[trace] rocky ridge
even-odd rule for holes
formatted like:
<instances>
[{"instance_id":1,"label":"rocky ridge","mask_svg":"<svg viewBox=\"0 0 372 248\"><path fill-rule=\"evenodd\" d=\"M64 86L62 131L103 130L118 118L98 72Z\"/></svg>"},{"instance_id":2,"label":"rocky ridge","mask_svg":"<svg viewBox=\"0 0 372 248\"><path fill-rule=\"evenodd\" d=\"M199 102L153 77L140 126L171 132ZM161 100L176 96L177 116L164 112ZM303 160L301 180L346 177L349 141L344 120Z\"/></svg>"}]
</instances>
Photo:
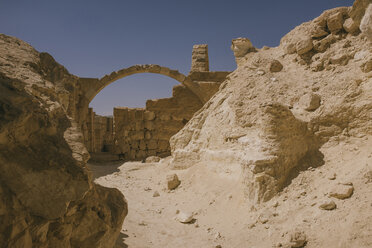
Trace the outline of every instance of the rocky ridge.
<instances>
[{"instance_id":1,"label":"rocky ridge","mask_svg":"<svg viewBox=\"0 0 372 248\"><path fill-rule=\"evenodd\" d=\"M280 45L274 48L253 49L249 40L240 38L233 41L232 49L237 57L238 67L221 86L219 91L187 124L184 128L171 139L172 159L171 165L175 168L187 168L195 164L202 163L223 175L245 184L246 197L253 203L258 203L268 201L285 187L302 166L317 167L324 164L323 155L319 150L325 143L352 137L362 137L372 134L372 121L371 117L372 107L372 79L370 29L368 25L371 14L370 1L356 1L353 7L342 7L326 11L319 17L297 27L282 38Z\"/></svg>"}]
</instances>

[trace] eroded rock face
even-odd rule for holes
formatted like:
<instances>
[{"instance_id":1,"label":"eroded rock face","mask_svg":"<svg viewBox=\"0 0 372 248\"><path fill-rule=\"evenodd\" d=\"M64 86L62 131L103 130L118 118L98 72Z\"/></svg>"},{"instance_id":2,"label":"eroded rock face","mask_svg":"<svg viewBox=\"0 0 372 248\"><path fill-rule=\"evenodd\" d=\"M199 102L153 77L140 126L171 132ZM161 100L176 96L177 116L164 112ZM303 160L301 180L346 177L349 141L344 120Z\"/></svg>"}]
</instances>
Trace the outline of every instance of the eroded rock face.
<instances>
[{"instance_id":1,"label":"eroded rock face","mask_svg":"<svg viewBox=\"0 0 372 248\"><path fill-rule=\"evenodd\" d=\"M356 1L353 7L342 7L325 11L321 16L309 22L302 24L283 37L279 47L261 50L251 53L238 63L238 67L221 86L219 90L187 124L181 131L171 138L172 164L175 168L187 168L196 164L202 164L226 177L241 183L249 200L256 203L267 201L287 185L301 168L321 166L323 164L322 155L318 149L323 144L336 135L357 136L371 134L372 120L370 116L372 109L372 80L368 68L370 46L355 27L368 12L366 1ZM270 69L270 63L275 59L285 66L285 70L274 72ZM361 57L357 54L368 54Z\"/></svg>"},{"instance_id":2,"label":"eroded rock face","mask_svg":"<svg viewBox=\"0 0 372 248\"><path fill-rule=\"evenodd\" d=\"M27 44L15 38L0 35L0 190L0 246L5 247L113 247L127 212L126 201L118 190L105 188L94 184L85 164L89 156L82 142L82 136L73 119L73 88L75 77L69 74L66 69L56 63L50 55L40 54Z\"/></svg>"}]
</instances>

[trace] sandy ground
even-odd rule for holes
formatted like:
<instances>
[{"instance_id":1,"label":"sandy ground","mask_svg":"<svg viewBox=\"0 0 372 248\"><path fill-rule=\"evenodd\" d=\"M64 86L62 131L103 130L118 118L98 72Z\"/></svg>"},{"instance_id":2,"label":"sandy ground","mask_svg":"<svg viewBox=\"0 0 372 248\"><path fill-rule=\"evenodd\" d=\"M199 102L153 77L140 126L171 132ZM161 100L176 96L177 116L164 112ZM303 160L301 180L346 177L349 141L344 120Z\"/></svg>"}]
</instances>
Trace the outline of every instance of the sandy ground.
<instances>
[{"instance_id":1,"label":"sandy ground","mask_svg":"<svg viewBox=\"0 0 372 248\"><path fill-rule=\"evenodd\" d=\"M118 188L126 197L129 207L129 213L124 222L121 234L115 247L153 248L176 247L227 247L278 247L286 242L295 231L303 231L306 235L307 243L306 247L372 247L372 136L355 139L334 138L321 148L322 160L315 164L304 161L300 170L296 171L290 183L278 196L266 203L258 206L252 206L245 200L242 188L243 184L237 179L217 171L211 166L199 164L185 170L171 170L167 158L159 163L148 163L132 162L112 164L89 164L96 182L104 186ZM335 210L328 211L319 209L319 205L325 200L330 200L328 194L331 188L341 183L353 183L354 194L346 200L332 199L338 205ZM181 181L180 187L172 191L166 189L166 175L176 173ZM190 224L183 224L175 220L177 210L184 212L193 212L195 220ZM160 197L152 197L155 191L159 193Z\"/></svg>"}]
</instances>

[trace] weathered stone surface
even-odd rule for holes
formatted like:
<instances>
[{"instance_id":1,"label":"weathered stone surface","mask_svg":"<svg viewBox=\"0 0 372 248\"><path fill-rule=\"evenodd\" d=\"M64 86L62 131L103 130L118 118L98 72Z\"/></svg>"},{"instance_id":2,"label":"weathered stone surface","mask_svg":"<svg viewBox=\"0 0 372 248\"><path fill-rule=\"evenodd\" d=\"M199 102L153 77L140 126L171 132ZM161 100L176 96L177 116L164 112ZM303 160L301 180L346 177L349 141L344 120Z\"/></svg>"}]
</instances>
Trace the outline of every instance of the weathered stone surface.
<instances>
[{"instance_id":1,"label":"weathered stone surface","mask_svg":"<svg viewBox=\"0 0 372 248\"><path fill-rule=\"evenodd\" d=\"M0 67L0 205L1 207L0 246L15 247L113 247L127 212L126 201L118 190L106 188L93 184L85 164L90 156L82 143L83 138L75 121L70 117L76 117L73 96L76 78L68 73L66 69L56 63L50 55L40 54L27 44L10 36L0 35L0 61L8 64L7 68Z\"/></svg>"},{"instance_id":2,"label":"weathered stone surface","mask_svg":"<svg viewBox=\"0 0 372 248\"><path fill-rule=\"evenodd\" d=\"M306 38L301 40L296 43L296 50L299 55L305 54L306 53L312 50L313 46L313 42L311 38Z\"/></svg>"},{"instance_id":3,"label":"weathered stone surface","mask_svg":"<svg viewBox=\"0 0 372 248\"><path fill-rule=\"evenodd\" d=\"M146 158L145 162L148 163L155 163L159 162L161 158L156 156L150 156Z\"/></svg>"},{"instance_id":4,"label":"weathered stone surface","mask_svg":"<svg viewBox=\"0 0 372 248\"><path fill-rule=\"evenodd\" d=\"M354 187L351 185L347 185L339 184L335 186L334 186L331 191L330 190L329 196L339 199L346 199L351 197L354 191Z\"/></svg>"},{"instance_id":5,"label":"weathered stone surface","mask_svg":"<svg viewBox=\"0 0 372 248\"><path fill-rule=\"evenodd\" d=\"M347 18L349 19L346 19L343 25L343 27L348 33L355 34L359 32L359 28L358 23L353 20L352 18Z\"/></svg>"},{"instance_id":6,"label":"weathered stone surface","mask_svg":"<svg viewBox=\"0 0 372 248\"><path fill-rule=\"evenodd\" d=\"M370 3L367 8L363 17L360 24L360 29L365 36L371 41L372 41L372 3Z\"/></svg>"},{"instance_id":7,"label":"weathered stone surface","mask_svg":"<svg viewBox=\"0 0 372 248\"><path fill-rule=\"evenodd\" d=\"M319 95L312 93L308 93L304 95L299 99L299 106L305 110L309 111L313 111L319 108L321 100Z\"/></svg>"},{"instance_id":8,"label":"weathered stone surface","mask_svg":"<svg viewBox=\"0 0 372 248\"><path fill-rule=\"evenodd\" d=\"M277 60L273 60L270 62L270 66L269 68L270 72L279 72L283 69L283 65Z\"/></svg>"},{"instance_id":9,"label":"weathered stone surface","mask_svg":"<svg viewBox=\"0 0 372 248\"><path fill-rule=\"evenodd\" d=\"M326 200L320 204L319 207L320 209L327 210L332 210L336 208L336 205L334 201L332 200Z\"/></svg>"},{"instance_id":10,"label":"weathered stone surface","mask_svg":"<svg viewBox=\"0 0 372 248\"><path fill-rule=\"evenodd\" d=\"M200 45L194 45L193 48L192 54L191 71L209 71L209 63L208 50L208 46L207 44L204 44Z\"/></svg>"},{"instance_id":11,"label":"weathered stone surface","mask_svg":"<svg viewBox=\"0 0 372 248\"><path fill-rule=\"evenodd\" d=\"M172 175L167 175L167 177L166 177L168 189L171 190L175 189L179 186L181 182L178 178L177 174L170 174Z\"/></svg>"},{"instance_id":12,"label":"weathered stone surface","mask_svg":"<svg viewBox=\"0 0 372 248\"><path fill-rule=\"evenodd\" d=\"M343 16L341 12L338 12L328 17L327 22L328 29L332 32L330 33L336 33L342 30L343 26Z\"/></svg>"},{"instance_id":13,"label":"weathered stone surface","mask_svg":"<svg viewBox=\"0 0 372 248\"><path fill-rule=\"evenodd\" d=\"M255 49L251 42L248 38L237 38L232 40L231 50L234 52L234 56L240 58L238 57L243 57L248 53L254 51L255 51Z\"/></svg>"},{"instance_id":14,"label":"weathered stone surface","mask_svg":"<svg viewBox=\"0 0 372 248\"><path fill-rule=\"evenodd\" d=\"M191 213L183 212L179 212L175 218L175 219L181 223L185 223L183 224L189 223L194 220L193 214Z\"/></svg>"}]
</instances>

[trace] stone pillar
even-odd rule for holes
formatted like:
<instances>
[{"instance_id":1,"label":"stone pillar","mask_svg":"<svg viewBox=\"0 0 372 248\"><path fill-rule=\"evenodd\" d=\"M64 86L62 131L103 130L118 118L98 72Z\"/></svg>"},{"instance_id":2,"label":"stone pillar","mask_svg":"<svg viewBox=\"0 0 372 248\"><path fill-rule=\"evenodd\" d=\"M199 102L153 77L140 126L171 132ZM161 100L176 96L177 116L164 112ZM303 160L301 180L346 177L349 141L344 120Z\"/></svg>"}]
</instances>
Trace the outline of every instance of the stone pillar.
<instances>
[{"instance_id":1,"label":"stone pillar","mask_svg":"<svg viewBox=\"0 0 372 248\"><path fill-rule=\"evenodd\" d=\"M209 66L208 49L208 45L206 44L203 44L199 45L194 45L193 47L192 56L191 71L209 71Z\"/></svg>"}]
</instances>

